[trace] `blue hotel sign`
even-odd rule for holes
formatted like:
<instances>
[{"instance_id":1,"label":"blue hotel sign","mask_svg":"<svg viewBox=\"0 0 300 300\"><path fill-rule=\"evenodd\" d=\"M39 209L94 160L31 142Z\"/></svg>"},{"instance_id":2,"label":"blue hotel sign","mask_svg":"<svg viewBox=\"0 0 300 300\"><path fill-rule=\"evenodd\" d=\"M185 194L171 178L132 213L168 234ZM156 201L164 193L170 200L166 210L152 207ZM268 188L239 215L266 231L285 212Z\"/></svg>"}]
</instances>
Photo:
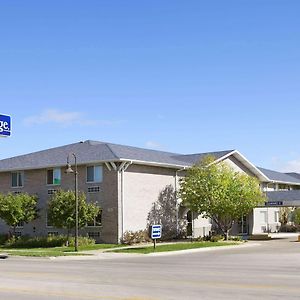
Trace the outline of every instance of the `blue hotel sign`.
<instances>
[{"instance_id":1,"label":"blue hotel sign","mask_svg":"<svg viewBox=\"0 0 300 300\"><path fill-rule=\"evenodd\" d=\"M11 135L11 117L7 115L4 115L0 114L0 137L7 137Z\"/></svg>"}]
</instances>

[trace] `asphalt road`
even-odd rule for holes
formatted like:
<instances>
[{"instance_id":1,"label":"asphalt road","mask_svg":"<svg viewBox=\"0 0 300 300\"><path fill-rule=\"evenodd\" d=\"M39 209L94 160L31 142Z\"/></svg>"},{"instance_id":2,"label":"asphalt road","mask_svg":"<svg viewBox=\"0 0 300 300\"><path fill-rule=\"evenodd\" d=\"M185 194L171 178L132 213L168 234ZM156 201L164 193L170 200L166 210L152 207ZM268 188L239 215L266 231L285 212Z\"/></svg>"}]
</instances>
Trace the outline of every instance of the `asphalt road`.
<instances>
[{"instance_id":1,"label":"asphalt road","mask_svg":"<svg viewBox=\"0 0 300 300\"><path fill-rule=\"evenodd\" d=\"M213 251L174 255L160 256L144 256L111 254L101 255L96 259L79 260L71 259L56 259L10 258L0 261L1 278L0 283L0 300L19 299L42 300L47 299L130 299L134 300L143 299L239 299L300 299L300 243L295 242L296 238L260 242L258 246L230 249L220 249Z\"/></svg>"}]
</instances>

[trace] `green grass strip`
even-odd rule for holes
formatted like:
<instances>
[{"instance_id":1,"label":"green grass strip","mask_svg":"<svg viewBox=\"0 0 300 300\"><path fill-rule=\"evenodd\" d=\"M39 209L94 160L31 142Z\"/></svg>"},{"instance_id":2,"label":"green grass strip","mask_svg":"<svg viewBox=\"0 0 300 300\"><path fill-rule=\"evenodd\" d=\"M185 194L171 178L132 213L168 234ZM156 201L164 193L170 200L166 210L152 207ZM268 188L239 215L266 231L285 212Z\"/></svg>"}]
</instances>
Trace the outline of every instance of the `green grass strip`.
<instances>
[{"instance_id":1,"label":"green grass strip","mask_svg":"<svg viewBox=\"0 0 300 300\"><path fill-rule=\"evenodd\" d=\"M122 249L112 250L108 252L127 253L134 253L145 254L163 252L176 251L192 249L203 248L212 247L229 246L241 244L240 242L192 242L190 243L186 242L184 243L167 244L161 245L157 245L155 250L153 246L147 246L135 247L124 249Z\"/></svg>"},{"instance_id":2,"label":"green grass strip","mask_svg":"<svg viewBox=\"0 0 300 300\"><path fill-rule=\"evenodd\" d=\"M96 245L91 245L79 247L79 252L74 252L74 247L62 247L40 248L11 248L0 247L0 252L10 254L8 255L15 256L21 256L44 257L49 257L77 255L88 255L90 254L85 254L80 251L98 250L122 247L125 245L107 244L94 244Z\"/></svg>"}]
</instances>

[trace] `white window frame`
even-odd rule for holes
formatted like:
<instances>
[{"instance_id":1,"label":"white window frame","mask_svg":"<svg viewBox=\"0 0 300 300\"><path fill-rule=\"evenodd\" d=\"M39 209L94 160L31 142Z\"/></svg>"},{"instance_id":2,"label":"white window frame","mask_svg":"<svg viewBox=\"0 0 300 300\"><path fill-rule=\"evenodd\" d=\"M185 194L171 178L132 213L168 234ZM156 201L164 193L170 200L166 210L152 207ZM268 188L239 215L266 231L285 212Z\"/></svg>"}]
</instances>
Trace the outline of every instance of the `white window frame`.
<instances>
[{"instance_id":1,"label":"white window frame","mask_svg":"<svg viewBox=\"0 0 300 300\"><path fill-rule=\"evenodd\" d=\"M102 183L103 179L103 165L99 164L97 165L88 165L86 168L86 183ZM100 181L95 181L95 167L100 167L101 171ZM89 168L92 167L94 168L93 177L93 181L88 181L88 168Z\"/></svg>"},{"instance_id":2,"label":"white window frame","mask_svg":"<svg viewBox=\"0 0 300 300\"><path fill-rule=\"evenodd\" d=\"M268 220L268 211L264 210L260 211L260 224L263 225L267 224ZM264 218L261 217L264 215Z\"/></svg>"},{"instance_id":3,"label":"white window frame","mask_svg":"<svg viewBox=\"0 0 300 300\"><path fill-rule=\"evenodd\" d=\"M61 179L62 181L61 174L61 168L59 167L55 168L48 168L46 171L46 185L49 186L60 186L61 184ZM60 183L54 183L54 178L55 180L54 174L55 170L59 170L60 174ZM48 171L51 171L52 169L53 174L52 183L48 183Z\"/></svg>"},{"instance_id":4,"label":"white window frame","mask_svg":"<svg viewBox=\"0 0 300 300\"><path fill-rule=\"evenodd\" d=\"M94 218L94 225L91 225L87 224L86 227L91 228L95 228L102 227L102 216L103 218L102 214L102 210L100 210L99 213L101 217L101 223L98 225L96 225L96 218Z\"/></svg>"},{"instance_id":5,"label":"white window frame","mask_svg":"<svg viewBox=\"0 0 300 300\"><path fill-rule=\"evenodd\" d=\"M23 188L24 186L24 171L13 171L15 172L11 172L11 188ZM13 184L12 186L13 182L12 178L13 174L18 174L17 177L17 186L13 186ZM19 173L22 178L22 185L19 185Z\"/></svg>"},{"instance_id":6,"label":"white window frame","mask_svg":"<svg viewBox=\"0 0 300 300\"><path fill-rule=\"evenodd\" d=\"M275 211L274 214L274 219L275 223L279 223L280 221L280 216L279 211Z\"/></svg>"}]
</instances>

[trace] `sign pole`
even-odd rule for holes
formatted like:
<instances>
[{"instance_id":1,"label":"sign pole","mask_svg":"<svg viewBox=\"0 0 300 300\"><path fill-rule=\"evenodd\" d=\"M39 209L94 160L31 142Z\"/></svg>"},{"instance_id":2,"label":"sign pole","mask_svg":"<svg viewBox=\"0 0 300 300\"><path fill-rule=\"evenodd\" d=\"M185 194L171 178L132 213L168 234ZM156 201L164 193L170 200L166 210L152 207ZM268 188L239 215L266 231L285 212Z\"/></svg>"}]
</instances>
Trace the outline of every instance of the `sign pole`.
<instances>
[{"instance_id":1,"label":"sign pole","mask_svg":"<svg viewBox=\"0 0 300 300\"><path fill-rule=\"evenodd\" d=\"M154 251L156 248L156 240L161 238L162 228L162 226L160 225L152 225L150 228L150 233L152 241L153 239L154 247Z\"/></svg>"}]
</instances>

